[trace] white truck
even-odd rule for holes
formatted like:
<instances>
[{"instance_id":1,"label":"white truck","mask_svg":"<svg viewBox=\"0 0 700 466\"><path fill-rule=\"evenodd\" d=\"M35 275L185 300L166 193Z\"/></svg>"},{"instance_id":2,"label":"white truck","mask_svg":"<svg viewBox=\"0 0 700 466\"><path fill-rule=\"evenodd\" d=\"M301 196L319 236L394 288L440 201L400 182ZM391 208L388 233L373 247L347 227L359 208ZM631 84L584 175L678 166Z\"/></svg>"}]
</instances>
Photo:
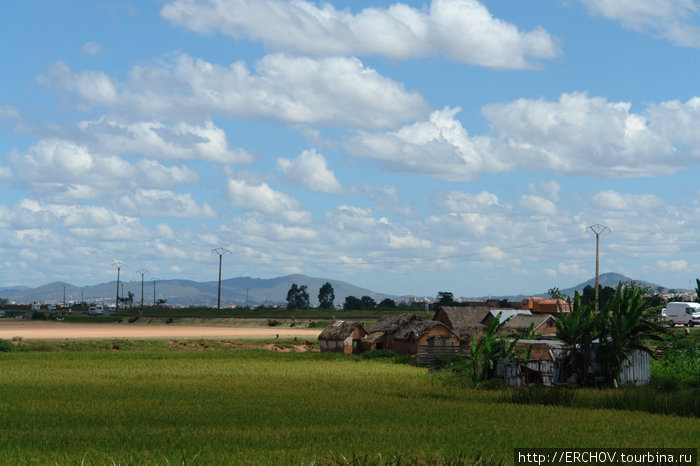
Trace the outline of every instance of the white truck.
<instances>
[{"instance_id":1,"label":"white truck","mask_svg":"<svg viewBox=\"0 0 700 466\"><path fill-rule=\"evenodd\" d=\"M671 302L667 304L666 309L661 313L665 316L665 320L671 322L671 325L679 324L686 325L690 327L694 326L696 324L700 325L700 303L684 302Z\"/></svg>"},{"instance_id":2,"label":"white truck","mask_svg":"<svg viewBox=\"0 0 700 466\"><path fill-rule=\"evenodd\" d=\"M95 316L99 316L103 315L103 312L104 308L102 304L91 304L88 311L88 315Z\"/></svg>"}]
</instances>

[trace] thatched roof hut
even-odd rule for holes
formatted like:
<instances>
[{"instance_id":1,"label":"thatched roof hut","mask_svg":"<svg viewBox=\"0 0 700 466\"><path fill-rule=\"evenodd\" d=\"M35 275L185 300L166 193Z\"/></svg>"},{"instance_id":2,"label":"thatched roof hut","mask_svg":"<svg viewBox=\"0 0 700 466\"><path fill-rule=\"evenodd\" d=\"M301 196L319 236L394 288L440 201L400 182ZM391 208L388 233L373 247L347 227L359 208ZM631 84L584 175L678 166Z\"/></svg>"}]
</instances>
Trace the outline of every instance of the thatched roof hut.
<instances>
[{"instance_id":1,"label":"thatched roof hut","mask_svg":"<svg viewBox=\"0 0 700 466\"><path fill-rule=\"evenodd\" d=\"M320 343L321 351L343 352L349 354L359 352L360 348L360 340L364 337L368 335L367 331L361 323L353 323L342 321L335 321L323 330L318 338Z\"/></svg>"},{"instance_id":2,"label":"thatched roof hut","mask_svg":"<svg viewBox=\"0 0 700 466\"><path fill-rule=\"evenodd\" d=\"M385 316L379 319L366 330L370 333L383 332L392 335L413 322L421 320L420 318L414 314L408 313L401 313L403 314Z\"/></svg>"},{"instance_id":3,"label":"thatched roof hut","mask_svg":"<svg viewBox=\"0 0 700 466\"><path fill-rule=\"evenodd\" d=\"M485 331L484 319L489 313L488 307L457 307L445 306L438 309L433 320L441 322L454 331L459 337L460 342L463 344L469 343L473 335Z\"/></svg>"}]
</instances>

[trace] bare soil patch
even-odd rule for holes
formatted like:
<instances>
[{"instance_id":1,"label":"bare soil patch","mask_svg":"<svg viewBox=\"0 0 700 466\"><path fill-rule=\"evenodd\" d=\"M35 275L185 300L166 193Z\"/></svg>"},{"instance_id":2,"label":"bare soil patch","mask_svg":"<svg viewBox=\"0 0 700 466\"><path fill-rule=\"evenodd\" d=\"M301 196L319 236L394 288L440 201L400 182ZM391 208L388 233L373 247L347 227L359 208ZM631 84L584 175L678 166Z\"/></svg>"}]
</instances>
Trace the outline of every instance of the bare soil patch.
<instances>
[{"instance_id":1,"label":"bare soil patch","mask_svg":"<svg viewBox=\"0 0 700 466\"><path fill-rule=\"evenodd\" d=\"M11 339L15 337L21 337L25 339L84 339L107 338L149 339L192 338L288 338L313 339L317 338L322 329L281 328L252 328L209 326L158 325L110 324L88 324L74 323L7 320L0 320L0 339Z\"/></svg>"}]
</instances>

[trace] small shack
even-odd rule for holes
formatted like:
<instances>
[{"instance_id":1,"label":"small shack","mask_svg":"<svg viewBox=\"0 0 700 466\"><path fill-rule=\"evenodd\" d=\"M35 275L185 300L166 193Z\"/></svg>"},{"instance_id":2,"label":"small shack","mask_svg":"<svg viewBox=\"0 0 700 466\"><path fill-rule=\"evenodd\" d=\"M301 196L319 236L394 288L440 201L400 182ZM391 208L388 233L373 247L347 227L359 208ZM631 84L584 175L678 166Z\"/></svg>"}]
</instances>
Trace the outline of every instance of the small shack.
<instances>
[{"instance_id":1,"label":"small shack","mask_svg":"<svg viewBox=\"0 0 700 466\"><path fill-rule=\"evenodd\" d=\"M556 384L564 384L573 383L575 380L567 366L567 361L569 357L569 349L562 341L548 340L519 340L516 345L516 349L523 349L532 348L528 364L520 363L505 367L500 362L497 366L496 375L503 378L508 386L520 387L534 384L548 386ZM649 355L641 350L633 350L623 364L619 382L623 384L649 384L650 376ZM603 380L600 367L594 350L589 371L598 382Z\"/></svg>"},{"instance_id":2,"label":"small shack","mask_svg":"<svg viewBox=\"0 0 700 466\"><path fill-rule=\"evenodd\" d=\"M392 350L400 354L417 354L419 349L453 347L459 346L459 338L456 333L441 322L435 321L414 321L402 328L392 335Z\"/></svg>"},{"instance_id":3,"label":"small shack","mask_svg":"<svg viewBox=\"0 0 700 466\"><path fill-rule=\"evenodd\" d=\"M318 338L321 352L342 352L346 354L355 354L361 352L361 339L369 334L362 324L342 321L335 321L323 330Z\"/></svg>"}]
</instances>

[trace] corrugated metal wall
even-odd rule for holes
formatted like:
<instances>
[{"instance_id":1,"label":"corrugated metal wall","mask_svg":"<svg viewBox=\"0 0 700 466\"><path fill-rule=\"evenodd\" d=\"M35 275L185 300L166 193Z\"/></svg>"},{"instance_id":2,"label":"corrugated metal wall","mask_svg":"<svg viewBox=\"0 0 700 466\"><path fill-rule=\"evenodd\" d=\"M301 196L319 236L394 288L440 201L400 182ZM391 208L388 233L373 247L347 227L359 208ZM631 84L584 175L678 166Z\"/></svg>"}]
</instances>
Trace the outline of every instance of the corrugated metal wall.
<instances>
[{"instance_id":1,"label":"corrugated metal wall","mask_svg":"<svg viewBox=\"0 0 700 466\"><path fill-rule=\"evenodd\" d=\"M650 360L648 354L639 350L634 350L627 361L623 365L620 377L620 383L624 384L628 383L639 384L647 384L650 380Z\"/></svg>"}]
</instances>

